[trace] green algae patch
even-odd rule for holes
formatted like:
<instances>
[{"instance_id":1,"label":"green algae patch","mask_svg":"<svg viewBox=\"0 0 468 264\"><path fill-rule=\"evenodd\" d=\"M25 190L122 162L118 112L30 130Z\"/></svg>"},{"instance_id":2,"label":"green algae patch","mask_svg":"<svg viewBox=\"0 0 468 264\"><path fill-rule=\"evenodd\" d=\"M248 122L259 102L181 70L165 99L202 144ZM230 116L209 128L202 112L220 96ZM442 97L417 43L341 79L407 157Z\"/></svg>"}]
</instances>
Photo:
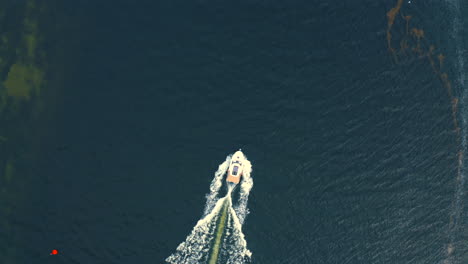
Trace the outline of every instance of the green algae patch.
<instances>
[{"instance_id":1,"label":"green algae patch","mask_svg":"<svg viewBox=\"0 0 468 264\"><path fill-rule=\"evenodd\" d=\"M43 79L43 72L39 69L31 65L25 65L17 63L11 67L6 80L3 83L6 89L7 95L17 98L23 98L29 100L33 93L39 93L41 84Z\"/></svg>"},{"instance_id":2,"label":"green algae patch","mask_svg":"<svg viewBox=\"0 0 468 264\"><path fill-rule=\"evenodd\" d=\"M70 61L63 58L69 55L67 44L72 42L65 41L58 44L58 40L65 39L59 34L66 33L67 21L60 11L62 1L42 1L34 0L16 1L12 4L8 1L0 0L0 24L2 28L0 35L0 231L0 264L19 264L22 242L28 235L27 231L19 232L12 222L15 213L28 208L28 200L33 197L34 185L34 175L29 169L39 158L45 144L43 139L48 139L48 126L53 120L59 90L62 86L57 84L63 79L56 76L65 72L62 62L65 66ZM55 27L59 24L65 27Z\"/></svg>"},{"instance_id":3,"label":"green algae patch","mask_svg":"<svg viewBox=\"0 0 468 264\"><path fill-rule=\"evenodd\" d=\"M34 58L36 49L37 41L36 35L34 34L26 34L24 37L24 39L26 47L27 52L27 56L31 58Z\"/></svg>"},{"instance_id":4,"label":"green algae patch","mask_svg":"<svg viewBox=\"0 0 468 264\"><path fill-rule=\"evenodd\" d=\"M15 46L12 46L6 34L2 34L0 40L4 46L9 46L12 48L16 46L15 50L9 50L16 53L16 59L9 65L4 65L4 60L0 57L0 64L1 68L6 67L8 73L3 83L4 88L1 92L5 93L8 97L12 97L16 99L22 99L29 101L33 95L39 95L40 90L44 77L45 65L36 63L44 59L44 54L38 47L42 39L39 29L36 6L35 1L26 1L25 17L22 21L22 28L18 42Z\"/></svg>"},{"instance_id":5,"label":"green algae patch","mask_svg":"<svg viewBox=\"0 0 468 264\"><path fill-rule=\"evenodd\" d=\"M24 19L23 26L24 26L23 39L24 46L26 50L26 54L24 54L25 57L30 60L34 60L36 53L38 50L37 46L38 44L38 38L40 38L37 21L33 19L27 17Z\"/></svg>"},{"instance_id":6,"label":"green algae patch","mask_svg":"<svg viewBox=\"0 0 468 264\"><path fill-rule=\"evenodd\" d=\"M5 180L7 183L10 182L13 177L14 171L14 167L12 162L10 161L6 163L5 170L4 174Z\"/></svg>"}]
</instances>

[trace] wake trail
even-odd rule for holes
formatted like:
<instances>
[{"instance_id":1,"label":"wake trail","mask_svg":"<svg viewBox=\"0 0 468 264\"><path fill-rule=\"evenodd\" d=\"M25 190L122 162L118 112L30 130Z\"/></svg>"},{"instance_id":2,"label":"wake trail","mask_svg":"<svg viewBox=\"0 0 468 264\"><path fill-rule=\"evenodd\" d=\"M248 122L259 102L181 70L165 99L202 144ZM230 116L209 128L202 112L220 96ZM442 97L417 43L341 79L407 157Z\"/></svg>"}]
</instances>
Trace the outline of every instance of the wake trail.
<instances>
[{"instance_id":1,"label":"wake trail","mask_svg":"<svg viewBox=\"0 0 468 264\"><path fill-rule=\"evenodd\" d=\"M243 181L241 182L240 191L240 195L238 205L235 209L235 213L236 213L239 219L239 221L241 225L243 224L245 219L249 212L247 206L249 194L253 186L253 181L250 175L250 174L252 170L251 163L246 159L244 166L243 173Z\"/></svg>"},{"instance_id":2,"label":"wake trail","mask_svg":"<svg viewBox=\"0 0 468 264\"><path fill-rule=\"evenodd\" d=\"M242 225L248 212L247 204L248 196L253 185L253 181L250 175L251 171L251 163L245 158L245 163L240 184L239 197L235 207L233 206L232 195L235 190L236 185L226 184L227 194L223 197L219 199L219 193L225 181L225 175L231 160L230 154L223 163L219 165L210 186L210 192L206 196L206 203L202 218L197 223L185 240L177 247L176 252L167 258L166 262L174 264L192 264L205 263L212 264L221 263L236 264L249 263L251 260L251 252L247 249L247 245L244 234L242 232Z\"/></svg>"},{"instance_id":3,"label":"wake trail","mask_svg":"<svg viewBox=\"0 0 468 264\"><path fill-rule=\"evenodd\" d=\"M207 199L203 216L206 216L213 208L214 207L218 197L219 191L222 185L223 181L223 177L227 170L231 159L231 155L229 155L223 163L219 165L218 169L215 173L214 177L210 185L210 191L211 192L206 195L206 199Z\"/></svg>"},{"instance_id":4,"label":"wake trail","mask_svg":"<svg viewBox=\"0 0 468 264\"><path fill-rule=\"evenodd\" d=\"M467 107L468 101L468 91L466 90L465 57L467 54L462 36L463 25L461 8L461 2L458 0L448 1L449 10L453 19L451 28L455 52L455 66L456 78L455 87L461 96L459 106L459 115L461 120L460 133L460 147L458 155L457 175L454 198L450 217L449 232L449 243L447 246L447 258L443 263L460 263L457 251L462 252L463 250L459 247L466 247L459 238L460 233L463 227L463 216L465 195L466 173L464 164L465 154L467 147L467 123L468 111Z\"/></svg>"}]
</instances>

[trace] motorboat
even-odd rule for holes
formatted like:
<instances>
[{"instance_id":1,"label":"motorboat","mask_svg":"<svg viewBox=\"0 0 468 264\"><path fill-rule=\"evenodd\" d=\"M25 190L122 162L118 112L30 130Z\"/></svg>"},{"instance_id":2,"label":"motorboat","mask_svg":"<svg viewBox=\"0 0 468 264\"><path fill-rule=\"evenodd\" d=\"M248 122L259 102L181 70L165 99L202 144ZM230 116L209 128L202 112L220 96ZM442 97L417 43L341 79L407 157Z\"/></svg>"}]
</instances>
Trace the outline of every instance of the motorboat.
<instances>
[{"instance_id":1,"label":"motorboat","mask_svg":"<svg viewBox=\"0 0 468 264\"><path fill-rule=\"evenodd\" d=\"M243 164L245 159L244 155L241 150L239 150L234 153L231 159L229 167L227 171L227 175L226 180L227 182L231 182L235 184L239 184L243 171Z\"/></svg>"}]
</instances>

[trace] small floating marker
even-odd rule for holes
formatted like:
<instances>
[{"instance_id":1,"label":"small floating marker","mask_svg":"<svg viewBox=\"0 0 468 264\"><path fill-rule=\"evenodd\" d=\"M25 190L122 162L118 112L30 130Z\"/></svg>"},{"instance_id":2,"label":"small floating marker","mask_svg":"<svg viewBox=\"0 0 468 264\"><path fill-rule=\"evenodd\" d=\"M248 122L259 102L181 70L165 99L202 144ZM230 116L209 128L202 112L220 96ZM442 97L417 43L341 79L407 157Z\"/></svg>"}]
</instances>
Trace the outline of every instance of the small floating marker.
<instances>
[{"instance_id":1,"label":"small floating marker","mask_svg":"<svg viewBox=\"0 0 468 264\"><path fill-rule=\"evenodd\" d=\"M58 254L58 250L57 249L53 249L50 254L51 255L57 255Z\"/></svg>"}]
</instances>

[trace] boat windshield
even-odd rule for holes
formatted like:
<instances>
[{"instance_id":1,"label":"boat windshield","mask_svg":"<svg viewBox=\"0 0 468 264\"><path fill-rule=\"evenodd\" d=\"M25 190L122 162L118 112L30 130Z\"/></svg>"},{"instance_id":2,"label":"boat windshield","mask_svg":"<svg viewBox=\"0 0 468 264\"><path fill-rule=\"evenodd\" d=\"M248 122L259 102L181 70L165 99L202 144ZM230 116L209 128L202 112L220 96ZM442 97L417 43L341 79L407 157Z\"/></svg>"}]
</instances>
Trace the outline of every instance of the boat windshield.
<instances>
[{"instance_id":1,"label":"boat windshield","mask_svg":"<svg viewBox=\"0 0 468 264\"><path fill-rule=\"evenodd\" d=\"M238 171L238 166L234 166L233 169L232 175L235 176L237 175Z\"/></svg>"}]
</instances>

